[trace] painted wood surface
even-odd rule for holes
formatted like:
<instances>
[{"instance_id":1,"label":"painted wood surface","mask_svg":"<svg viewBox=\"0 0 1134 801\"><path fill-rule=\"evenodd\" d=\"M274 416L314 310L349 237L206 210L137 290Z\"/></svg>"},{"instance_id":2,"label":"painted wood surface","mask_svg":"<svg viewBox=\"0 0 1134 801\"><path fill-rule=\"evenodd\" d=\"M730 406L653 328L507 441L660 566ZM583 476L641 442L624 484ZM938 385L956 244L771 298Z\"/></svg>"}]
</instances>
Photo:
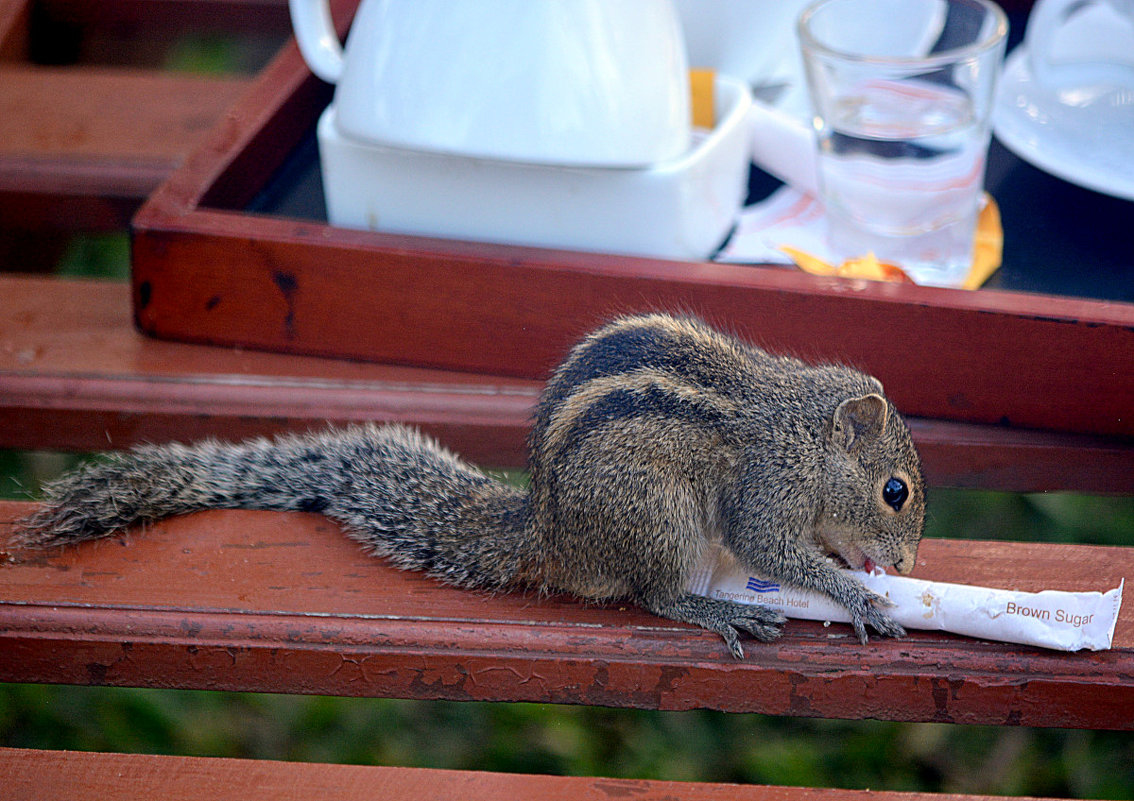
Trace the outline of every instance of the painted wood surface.
<instances>
[{"instance_id":1,"label":"painted wood surface","mask_svg":"<svg viewBox=\"0 0 1134 801\"><path fill-rule=\"evenodd\" d=\"M547 801L609 801L620 797L642 801L822 801L976 801L978 796L811 788L532 775L411 768L127 754L46 751L0 748L0 775L5 776L4 796L29 801L70 801L75 798L96 798L102 801L135 801L140 798L168 801L308 801L312 798L332 798L338 801L422 801L509 801L538 798Z\"/></svg>"},{"instance_id":2,"label":"painted wood surface","mask_svg":"<svg viewBox=\"0 0 1134 801\"><path fill-rule=\"evenodd\" d=\"M20 65L0 65L0 164L6 187L43 192L54 188L61 193L86 193L143 199L161 183L212 128L244 89L248 80L237 77L201 77L132 69L87 67L81 69Z\"/></svg>"},{"instance_id":3,"label":"painted wood surface","mask_svg":"<svg viewBox=\"0 0 1134 801\"><path fill-rule=\"evenodd\" d=\"M28 62L35 36L50 36L61 23L71 36L83 36L90 31L111 29L122 38L127 29L153 36L157 30L169 40L182 31L220 30L265 36L288 30L286 3L281 0L128 0L108 3L95 0L0 0L0 227L39 230L125 230L134 211L219 124L250 81L244 76L204 76L138 67L91 64L48 66Z\"/></svg>"},{"instance_id":4,"label":"painted wood surface","mask_svg":"<svg viewBox=\"0 0 1134 801\"><path fill-rule=\"evenodd\" d=\"M692 311L765 347L810 358L853 364L879 377L899 407L916 416L1097 434L1134 435L1130 401L1134 387L1134 306L989 292L942 295L940 290L819 279L779 269L655 262L434 241L427 251L423 242L379 234L348 236L330 227L265 219L246 222L238 215L199 211L183 220L209 232L140 230L134 244L137 320L144 331L162 337L527 377L542 377L576 338L615 314L661 309Z\"/></svg>"},{"instance_id":5,"label":"painted wood surface","mask_svg":"<svg viewBox=\"0 0 1134 801\"><path fill-rule=\"evenodd\" d=\"M78 31L89 25L183 26L190 22L185 3L61 1L0 0L0 227L10 229L55 230L123 230L142 201L171 174L217 125L248 83L248 78L233 76L197 76L152 69L85 65L81 67L34 65L26 60L32 49L33 20L64 20ZM209 8L222 17L222 5L230 11L236 0L196 0L197 25L201 24L202 9Z\"/></svg>"},{"instance_id":6,"label":"painted wood surface","mask_svg":"<svg viewBox=\"0 0 1134 801\"><path fill-rule=\"evenodd\" d=\"M83 450L119 449L144 441L195 440L209 435L231 439L361 420L403 422L423 428L472 461L492 467L518 467L526 462L525 437L542 382L522 379L162 341L141 335L131 324L129 287L112 283L0 276L5 313L0 316L0 446L9 448ZM1134 444L1121 438L1050 433L918 418L910 420L931 483L937 486L970 486L1022 491L1072 489L1090 492L1134 493Z\"/></svg>"},{"instance_id":7,"label":"painted wood surface","mask_svg":"<svg viewBox=\"0 0 1134 801\"><path fill-rule=\"evenodd\" d=\"M1134 728L1134 605L1124 606L1110 652L1061 653L930 632L914 632L907 639L858 642L848 625L789 621L784 637L768 645L747 642L745 660L734 660L714 633L661 619L628 604L585 604L568 597L542 597L520 592L494 596L449 588L419 574L396 571L381 560L365 556L334 525L319 515L212 511L163 521L144 531L47 553L7 550L0 559L0 680L461 700L527 701L668 709L704 708L783 715L1121 729ZM1110 589L1134 573L1134 549L1048 544L931 540L923 543L914 576L1033 591ZM0 519L11 521L30 510L29 504L0 504Z\"/></svg>"}]
</instances>

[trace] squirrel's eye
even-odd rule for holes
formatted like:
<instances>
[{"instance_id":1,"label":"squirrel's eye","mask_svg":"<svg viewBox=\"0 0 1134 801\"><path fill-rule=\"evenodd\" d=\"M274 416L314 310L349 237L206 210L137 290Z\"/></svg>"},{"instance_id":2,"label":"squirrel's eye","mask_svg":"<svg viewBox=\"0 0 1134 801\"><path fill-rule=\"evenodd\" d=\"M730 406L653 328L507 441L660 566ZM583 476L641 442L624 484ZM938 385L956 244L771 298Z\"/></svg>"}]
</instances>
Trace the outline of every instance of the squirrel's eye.
<instances>
[{"instance_id":1,"label":"squirrel's eye","mask_svg":"<svg viewBox=\"0 0 1134 801\"><path fill-rule=\"evenodd\" d=\"M892 476L886 483L883 488L882 493L883 500L896 511L900 510L907 499L909 493L906 484L900 479Z\"/></svg>"}]
</instances>

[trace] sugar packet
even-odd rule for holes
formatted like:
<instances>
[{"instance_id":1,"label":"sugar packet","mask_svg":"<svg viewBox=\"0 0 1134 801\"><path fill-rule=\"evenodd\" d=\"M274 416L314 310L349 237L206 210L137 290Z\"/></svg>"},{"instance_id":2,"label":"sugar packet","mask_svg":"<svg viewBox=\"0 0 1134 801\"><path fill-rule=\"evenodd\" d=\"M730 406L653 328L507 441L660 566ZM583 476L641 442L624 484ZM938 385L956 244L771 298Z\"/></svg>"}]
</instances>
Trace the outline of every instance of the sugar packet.
<instances>
[{"instance_id":1,"label":"sugar packet","mask_svg":"<svg viewBox=\"0 0 1134 801\"><path fill-rule=\"evenodd\" d=\"M1123 579L1118 587L1105 592L1072 592L1049 590L1034 593L941 582L891 575L877 568L874 572L848 571L848 575L896 605L886 611L906 629L942 630L974 637L1065 651L1110 649L1122 599ZM748 573L723 549L709 549L690 579L686 590L693 594L779 609L786 617L835 622L851 622L845 608L825 596L772 581Z\"/></svg>"}]
</instances>

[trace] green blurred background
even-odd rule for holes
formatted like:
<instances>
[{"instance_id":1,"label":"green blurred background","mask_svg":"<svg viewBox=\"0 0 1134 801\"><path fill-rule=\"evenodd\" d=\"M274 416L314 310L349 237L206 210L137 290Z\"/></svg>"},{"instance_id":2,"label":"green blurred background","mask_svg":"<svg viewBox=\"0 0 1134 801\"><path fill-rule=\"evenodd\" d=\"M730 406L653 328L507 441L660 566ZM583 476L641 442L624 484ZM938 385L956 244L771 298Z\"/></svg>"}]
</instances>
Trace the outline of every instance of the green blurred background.
<instances>
[{"instance_id":1,"label":"green blurred background","mask_svg":"<svg viewBox=\"0 0 1134 801\"><path fill-rule=\"evenodd\" d=\"M545 705L438 702L58 686L0 684L0 746L117 751L707 781L726 781L831 787L1126 799L1134 798L1134 733L781 718L700 711L667 712ZM941 490L931 494L928 536L1134 545L1134 499L1061 494L1028 495ZM75 237L58 267L58 273L125 281L129 268L129 244L124 234ZM67 454L0 452L0 497L34 498L39 484L82 458ZM231 44L215 37L188 37L174 46L170 67L212 71L230 69L242 56Z\"/></svg>"}]
</instances>

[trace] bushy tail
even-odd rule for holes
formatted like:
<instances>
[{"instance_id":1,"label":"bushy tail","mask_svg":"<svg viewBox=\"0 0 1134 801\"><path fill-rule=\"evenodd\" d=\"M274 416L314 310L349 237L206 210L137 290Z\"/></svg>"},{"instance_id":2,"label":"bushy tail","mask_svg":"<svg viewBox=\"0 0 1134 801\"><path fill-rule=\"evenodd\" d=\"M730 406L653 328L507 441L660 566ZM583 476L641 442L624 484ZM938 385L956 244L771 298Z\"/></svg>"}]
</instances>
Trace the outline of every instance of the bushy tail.
<instances>
[{"instance_id":1,"label":"bushy tail","mask_svg":"<svg viewBox=\"0 0 1134 801\"><path fill-rule=\"evenodd\" d=\"M365 425L305 435L289 435L234 444L207 441L192 445L141 446L84 466L45 486L43 505L17 526L16 543L32 547L48 547L101 537L132 525L197 510L226 508L322 512L338 522L370 552L391 558L401 568L421 570L460 586L500 589L521 581L538 583L539 567L524 536L525 494L472 468L417 431L398 426Z\"/></svg>"}]
</instances>

